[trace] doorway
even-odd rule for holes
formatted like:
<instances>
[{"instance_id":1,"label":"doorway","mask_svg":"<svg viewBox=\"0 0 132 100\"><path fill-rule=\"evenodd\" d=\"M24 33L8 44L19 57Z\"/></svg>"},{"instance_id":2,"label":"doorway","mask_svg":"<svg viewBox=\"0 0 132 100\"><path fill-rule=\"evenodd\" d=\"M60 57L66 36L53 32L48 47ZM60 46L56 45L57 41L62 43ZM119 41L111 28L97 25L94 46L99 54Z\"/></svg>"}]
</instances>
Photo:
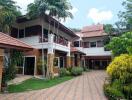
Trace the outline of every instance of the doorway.
<instances>
[{"instance_id":1,"label":"doorway","mask_svg":"<svg viewBox=\"0 0 132 100\"><path fill-rule=\"evenodd\" d=\"M27 75L34 75L35 61L35 57L25 57L24 70L24 74Z\"/></svg>"},{"instance_id":2,"label":"doorway","mask_svg":"<svg viewBox=\"0 0 132 100\"><path fill-rule=\"evenodd\" d=\"M60 57L60 68L63 68L64 66L64 57Z\"/></svg>"}]
</instances>

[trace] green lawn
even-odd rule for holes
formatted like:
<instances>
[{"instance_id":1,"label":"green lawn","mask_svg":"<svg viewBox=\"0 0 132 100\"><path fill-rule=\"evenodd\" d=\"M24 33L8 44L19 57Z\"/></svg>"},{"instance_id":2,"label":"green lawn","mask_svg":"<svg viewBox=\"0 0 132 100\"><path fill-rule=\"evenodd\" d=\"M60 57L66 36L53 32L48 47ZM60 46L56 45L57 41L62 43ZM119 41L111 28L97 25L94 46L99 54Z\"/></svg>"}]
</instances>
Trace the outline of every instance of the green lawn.
<instances>
[{"instance_id":1,"label":"green lawn","mask_svg":"<svg viewBox=\"0 0 132 100\"><path fill-rule=\"evenodd\" d=\"M35 90L41 89L48 88L61 83L65 81L69 80L73 78L72 76L67 76L65 77L61 77L55 78L51 80L45 80L33 78L25 81L23 83L16 85L9 85L8 90L10 93L21 92Z\"/></svg>"}]
</instances>

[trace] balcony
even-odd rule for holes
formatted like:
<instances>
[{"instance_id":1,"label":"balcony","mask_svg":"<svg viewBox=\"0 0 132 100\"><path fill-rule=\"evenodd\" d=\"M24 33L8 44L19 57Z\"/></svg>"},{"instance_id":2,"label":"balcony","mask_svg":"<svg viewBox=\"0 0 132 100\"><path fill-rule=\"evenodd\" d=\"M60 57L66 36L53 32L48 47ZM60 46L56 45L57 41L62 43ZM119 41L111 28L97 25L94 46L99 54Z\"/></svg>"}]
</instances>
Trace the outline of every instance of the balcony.
<instances>
[{"instance_id":1,"label":"balcony","mask_svg":"<svg viewBox=\"0 0 132 100\"><path fill-rule=\"evenodd\" d=\"M63 37L60 36L57 36L57 35L53 35L53 40L50 41L53 41L54 43L62 45L62 46L68 46L68 40ZM48 39L48 36L45 36L45 35L43 36L43 40L42 40L42 36L39 36L39 43L42 43L43 42L44 43L44 42L48 42L49 39ZM50 38L50 37L49 38Z\"/></svg>"},{"instance_id":2,"label":"balcony","mask_svg":"<svg viewBox=\"0 0 132 100\"><path fill-rule=\"evenodd\" d=\"M37 35L39 36L26 37L22 38L19 39L22 41L28 44L37 49L43 49L41 48L47 49L51 47L52 47L57 50L64 51L68 52L70 49L70 47L68 45L68 40L67 40L63 38L57 38L53 36L55 35L51 34L47 36L49 37L47 38L44 37L43 39L43 43L42 40L41 36Z\"/></svg>"}]
</instances>

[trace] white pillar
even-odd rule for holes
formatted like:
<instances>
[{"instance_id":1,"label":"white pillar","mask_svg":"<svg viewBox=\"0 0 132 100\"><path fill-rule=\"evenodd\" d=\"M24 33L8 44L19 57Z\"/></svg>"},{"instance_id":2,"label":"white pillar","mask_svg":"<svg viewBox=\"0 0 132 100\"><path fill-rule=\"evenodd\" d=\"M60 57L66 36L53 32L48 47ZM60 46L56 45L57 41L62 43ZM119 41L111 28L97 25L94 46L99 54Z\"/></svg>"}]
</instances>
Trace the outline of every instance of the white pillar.
<instances>
[{"instance_id":1,"label":"white pillar","mask_svg":"<svg viewBox=\"0 0 132 100\"><path fill-rule=\"evenodd\" d=\"M49 43L48 50L48 55L49 53L52 54L54 53L53 41L54 43L53 39L54 41L54 35L52 34L48 34L48 45Z\"/></svg>"}]
</instances>

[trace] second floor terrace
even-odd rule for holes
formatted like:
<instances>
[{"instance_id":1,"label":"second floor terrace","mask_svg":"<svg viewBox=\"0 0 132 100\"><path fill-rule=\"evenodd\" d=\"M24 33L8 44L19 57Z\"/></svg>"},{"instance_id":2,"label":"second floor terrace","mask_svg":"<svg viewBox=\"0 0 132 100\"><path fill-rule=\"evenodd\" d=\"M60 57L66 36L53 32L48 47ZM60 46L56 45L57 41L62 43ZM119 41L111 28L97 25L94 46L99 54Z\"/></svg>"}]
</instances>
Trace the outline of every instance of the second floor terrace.
<instances>
[{"instance_id":1,"label":"second floor terrace","mask_svg":"<svg viewBox=\"0 0 132 100\"><path fill-rule=\"evenodd\" d=\"M40 50L42 44L47 44L51 43L52 40L52 43L62 47L62 48L65 47L65 48L68 47L68 43L72 41L76 38L78 38L72 31L60 23L55 20L56 19L51 18L49 23L48 19L49 21L49 19L38 18L33 20L29 20L25 18L25 20L22 16L22 18L18 19L16 23L12 26L11 35L11 36L19 39L31 45L36 48L39 48ZM48 48L48 44L47 47L45 48ZM49 18L48 16L47 18Z\"/></svg>"}]
</instances>

